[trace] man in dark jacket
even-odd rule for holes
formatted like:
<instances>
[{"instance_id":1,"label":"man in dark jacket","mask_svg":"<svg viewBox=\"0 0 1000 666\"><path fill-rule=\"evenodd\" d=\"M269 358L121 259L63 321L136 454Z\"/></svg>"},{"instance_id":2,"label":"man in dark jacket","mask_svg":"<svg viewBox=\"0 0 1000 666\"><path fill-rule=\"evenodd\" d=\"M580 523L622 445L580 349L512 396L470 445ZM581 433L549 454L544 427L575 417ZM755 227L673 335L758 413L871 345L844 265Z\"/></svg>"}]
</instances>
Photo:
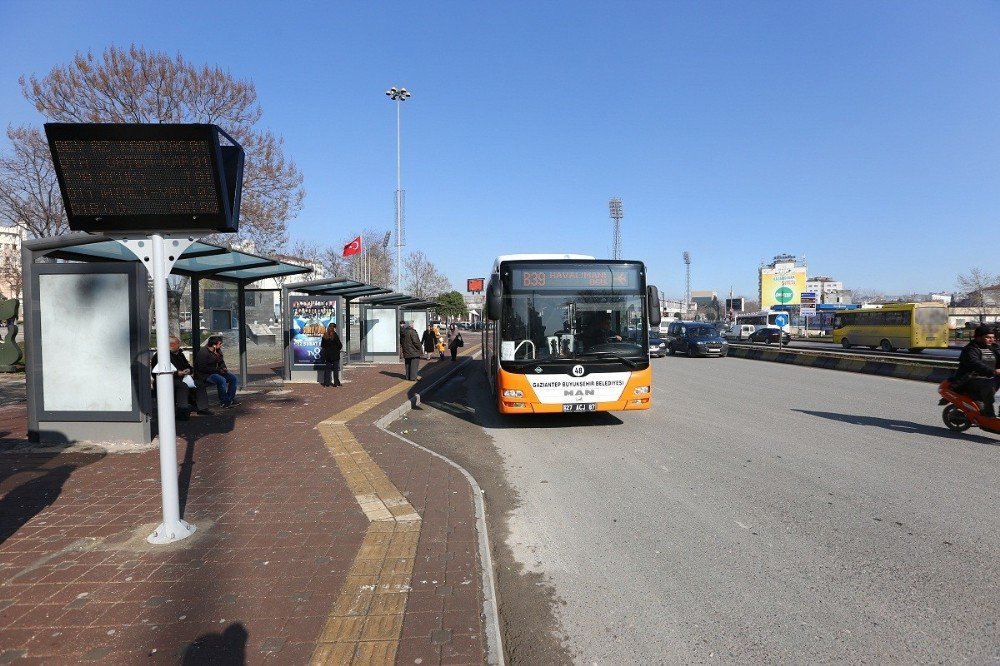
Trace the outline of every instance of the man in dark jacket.
<instances>
[{"instance_id":1,"label":"man in dark jacket","mask_svg":"<svg viewBox=\"0 0 1000 666\"><path fill-rule=\"evenodd\" d=\"M175 407L177 418L181 420L188 420L190 412L190 393L193 389L195 394L197 414L210 415L213 413L208 408L207 390L204 382L193 381L193 371L192 367L181 349L181 339L171 335L169 339L170 361L175 369L173 376ZM152 358L152 368L155 369L158 359L155 353ZM194 383L195 387L191 388L187 381ZM186 380L189 376L191 380Z\"/></svg>"},{"instance_id":2,"label":"man in dark jacket","mask_svg":"<svg viewBox=\"0 0 1000 666\"><path fill-rule=\"evenodd\" d=\"M205 346L199 349L195 357L194 371L196 380L200 380L215 384L217 388L219 400L223 408L230 408L240 404L235 398L238 386L239 377L228 371L222 353L223 337L218 335L209 337Z\"/></svg>"},{"instance_id":3,"label":"man in dark jacket","mask_svg":"<svg viewBox=\"0 0 1000 666\"><path fill-rule=\"evenodd\" d=\"M405 365L405 375L407 380L412 381L417 381L418 376L419 362L422 352L421 340L419 335L413 327L411 322L404 322L405 326L401 334L400 341L400 347Z\"/></svg>"},{"instance_id":4,"label":"man in dark jacket","mask_svg":"<svg viewBox=\"0 0 1000 666\"><path fill-rule=\"evenodd\" d=\"M992 330L983 324L975 328L973 341L964 347L959 357L958 371L953 386L956 390L969 396L983 405L981 413L991 418L996 418L994 403L996 377L1000 376L1000 371L997 367L997 357L994 351L995 338Z\"/></svg>"}]
</instances>

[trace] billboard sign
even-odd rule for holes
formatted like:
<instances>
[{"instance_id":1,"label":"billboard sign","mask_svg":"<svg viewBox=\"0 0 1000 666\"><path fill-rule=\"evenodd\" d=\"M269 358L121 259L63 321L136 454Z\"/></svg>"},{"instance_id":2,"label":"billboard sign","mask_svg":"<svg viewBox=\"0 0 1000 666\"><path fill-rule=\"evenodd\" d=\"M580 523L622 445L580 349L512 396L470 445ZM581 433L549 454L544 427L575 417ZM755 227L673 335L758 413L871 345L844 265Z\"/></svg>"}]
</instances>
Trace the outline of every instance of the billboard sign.
<instances>
[{"instance_id":1,"label":"billboard sign","mask_svg":"<svg viewBox=\"0 0 1000 666\"><path fill-rule=\"evenodd\" d=\"M792 306L801 304L801 296L805 290L806 276L806 269L802 267L797 267L790 270L776 271L772 269L763 269L760 276L761 284L761 309L772 309L776 306Z\"/></svg>"},{"instance_id":2,"label":"billboard sign","mask_svg":"<svg viewBox=\"0 0 1000 666\"><path fill-rule=\"evenodd\" d=\"M289 296L289 308L291 319L291 342L293 353L293 363L297 365L313 365L321 361L320 341L329 323L338 323L337 318L338 297L310 296Z\"/></svg>"},{"instance_id":3,"label":"billboard sign","mask_svg":"<svg viewBox=\"0 0 1000 666\"><path fill-rule=\"evenodd\" d=\"M467 279L467 292L472 293L481 293L484 289L485 278L473 278L471 279Z\"/></svg>"}]
</instances>

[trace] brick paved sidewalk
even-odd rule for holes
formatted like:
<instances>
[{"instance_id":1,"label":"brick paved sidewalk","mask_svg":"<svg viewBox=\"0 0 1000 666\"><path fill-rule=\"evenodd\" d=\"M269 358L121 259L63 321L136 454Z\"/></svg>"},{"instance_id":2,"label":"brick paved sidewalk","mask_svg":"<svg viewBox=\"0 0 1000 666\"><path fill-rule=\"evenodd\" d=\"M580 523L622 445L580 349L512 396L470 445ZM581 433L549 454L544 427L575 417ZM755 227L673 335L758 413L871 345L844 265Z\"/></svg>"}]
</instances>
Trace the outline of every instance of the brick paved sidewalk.
<instances>
[{"instance_id":1,"label":"brick paved sidewalk","mask_svg":"<svg viewBox=\"0 0 1000 666\"><path fill-rule=\"evenodd\" d=\"M166 546L149 546L144 539L161 519L157 449L119 451L87 446L32 448L25 442L25 405L0 406L0 662L203 663L337 663L484 663L486 651L474 505L471 490L463 475L445 462L395 439L371 424L455 365L448 362L423 362L418 385L403 381L401 364L348 368L342 389L292 383L245 395L241 407L178 423L179 472L182 515L199 528L190 539ZM374 487L370 497L359 492L359 480Z\"/></svg>"}]
</instances>

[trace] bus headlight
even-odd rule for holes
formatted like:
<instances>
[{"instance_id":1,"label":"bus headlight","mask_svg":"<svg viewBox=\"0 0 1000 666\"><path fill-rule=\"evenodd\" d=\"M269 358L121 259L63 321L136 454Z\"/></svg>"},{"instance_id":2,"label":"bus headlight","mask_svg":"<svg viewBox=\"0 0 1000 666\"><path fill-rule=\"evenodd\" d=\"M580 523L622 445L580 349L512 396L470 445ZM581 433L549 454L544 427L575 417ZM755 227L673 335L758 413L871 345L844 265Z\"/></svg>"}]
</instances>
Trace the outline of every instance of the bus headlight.
<instances>
[{"instance_id":1,"label":"bus headlight","mask_svg":"<svg viewBox=\"0 0 1000 666\"><path fill-rule=\"evenodd\" d=\"M514 389L507 389L503 391L503 397L508 398L523 398L523 391Z\"/></svg>"},{"instance_id":2,"label":"bus headlight","mask_svg":"<svg viewBox=\"0 0 1000 666\"><path fill-rule=\"evenodd\" d=\"M650 387L648 386L642 386L635 388L634 393L637 394L649 394L650 392Z\"/></svg>"}]
</instances>

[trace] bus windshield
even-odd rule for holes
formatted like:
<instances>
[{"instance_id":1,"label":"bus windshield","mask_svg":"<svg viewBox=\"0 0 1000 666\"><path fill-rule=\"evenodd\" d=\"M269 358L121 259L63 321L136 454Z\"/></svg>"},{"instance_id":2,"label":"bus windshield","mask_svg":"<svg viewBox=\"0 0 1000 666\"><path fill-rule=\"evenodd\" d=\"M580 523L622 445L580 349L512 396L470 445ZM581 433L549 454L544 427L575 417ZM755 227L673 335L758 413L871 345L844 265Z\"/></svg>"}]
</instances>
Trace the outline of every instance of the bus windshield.
<instances>
[{"instance_id":1,"label":"bus windshield","mask_svg":"<svg viewBox=\"0 0 1000 666\"><path fill-rule=\"evenodd\" d=\"M646 357L648 346L642 296L637 293L616 294L612 292L595 291L588 293L563 294L540 292L513 293L507 296L500 334L501 348L500 361L568 360L608 354L626 358Z\"/></svg>"}]
</instances>

